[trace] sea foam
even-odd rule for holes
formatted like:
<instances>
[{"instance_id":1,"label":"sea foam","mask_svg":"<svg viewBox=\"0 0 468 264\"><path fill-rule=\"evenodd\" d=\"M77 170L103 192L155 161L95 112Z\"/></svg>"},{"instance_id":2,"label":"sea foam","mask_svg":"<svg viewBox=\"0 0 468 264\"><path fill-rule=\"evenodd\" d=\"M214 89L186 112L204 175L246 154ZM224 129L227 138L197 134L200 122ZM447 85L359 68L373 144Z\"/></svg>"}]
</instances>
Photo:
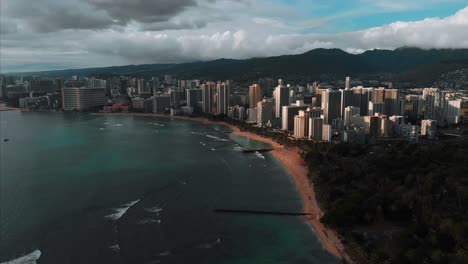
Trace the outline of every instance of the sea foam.
<instances>
[{"instance_id":1,"label":"sea foam","mask_svg":"<svg viewBox=\"0 0 468 264\"><path fill-rule=\"evenodd\" d=\"M242 152L245 148L240 146L241 145L235 144L233 148L233 150L238 152Z\"/></svg>"},{"instance_id":2,"label":"sea foam","mask_svg":"<svg viewBox=\"0 0 468 264\"><path fill-rule=\"evenodd\" d=\"M141 220L137 223L140 225L155 224L161 224L162 221L159 219L154 219L146 218Z\"/></svg>"},{"instance_id":3,"label":"sea foam","mask_svg":"<svg viewBox=\"0 0 468 264\"><path fill-rule=\"evenodd\" d=\"M114 214L108 215L105 217L114 220L119 220L129 209L140 201L140 199L139 199L123 205L122 206L122 207L112 209L116 212Z\"/></svg>"},{"instance_id":4,"label":"sea foam","mask_svg":"<svg viewBox=\"0 0 468 264\"><path fill-rule=\"evenodd\" d=\"M155 207L151 207L153 208L145 208L144 210L150 213L160 213L162 210L163 212L163 208Z\"/></svg>"},{"instance_id":5,"label":"sea foam","mask_svg":"<svg viewBox=\"0 0 468 264\"><path fill-rule=\"evenodd\" d=\"M255 154L258 158L263 159L265 160L265 156L260 153L261 152L256 151Z\"/></svg>"},{"instance_id":6,"label":"sea foam","mask_svg":"<svg viewBox=\"0 0 468 264\"><path fill-rule=\"evenodd\" d=\"M36 261L40 258L42 253L41 252L40 250L35 250L35 251L29 254L13 260L6 262L0 263L3 264L34 264L38 263Z\"/></svg>"},{"instance_id":7,"label":"sea foam","mask_svg":"<svg viewBox=\"0 0 468 264\"><path fill-rule=\"evenodd\" d=\"M207 134L209 135L206 135L206 137L217 140L218 141L228 142L229 140L221 138L211 135Z\"/></svg>"},{"instance_id":8,"label":"sea foam","mask_svg":"<svg viewBox=\"0 0 468 264\"><path fill-rule=\"evenodd\" d=\"M116 245L113 245L109 247L112 251L116 252L120 252L120 246L118 244L114 244Z\"/></svg>"}]
</instances>

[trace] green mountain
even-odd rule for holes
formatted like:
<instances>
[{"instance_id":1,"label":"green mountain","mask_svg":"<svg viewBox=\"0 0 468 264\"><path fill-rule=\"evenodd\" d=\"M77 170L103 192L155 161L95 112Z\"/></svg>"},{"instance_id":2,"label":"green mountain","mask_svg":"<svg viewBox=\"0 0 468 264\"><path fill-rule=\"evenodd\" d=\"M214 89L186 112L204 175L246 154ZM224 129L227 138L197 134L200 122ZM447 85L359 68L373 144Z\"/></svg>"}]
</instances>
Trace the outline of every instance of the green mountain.
<instances>
[{"instance_id":1,"label":"green mountain","mask_svg":"<svg viewBox=\"0 0 468 264\"><path fill-rule=\"evenodd\" d=\"M211 61L176 64L154 64L119 66L96 68L76 69L30 73L42 76L55 77L63 77L75 75L113 75L127 74L139 76L160 76L166 74L175 75L181 78L221 79L252 80L262 77L285 77L301 79L324 79L341 78L345 76L359 76L385 74L392 74L403 80L411 80L423 77L423 83L429 80L425 77L426 73L433 77L434 72L442 74L436 68L445 65L450 71L464 63L463 59L468 61L468 49L435 49L425 50L417 48L404 48L393 50L372 50L359 54L350 54L339 49L317 49L298 55L289 55L241 60L227 59L222 59Z\"/></svg>"}]
</instances>

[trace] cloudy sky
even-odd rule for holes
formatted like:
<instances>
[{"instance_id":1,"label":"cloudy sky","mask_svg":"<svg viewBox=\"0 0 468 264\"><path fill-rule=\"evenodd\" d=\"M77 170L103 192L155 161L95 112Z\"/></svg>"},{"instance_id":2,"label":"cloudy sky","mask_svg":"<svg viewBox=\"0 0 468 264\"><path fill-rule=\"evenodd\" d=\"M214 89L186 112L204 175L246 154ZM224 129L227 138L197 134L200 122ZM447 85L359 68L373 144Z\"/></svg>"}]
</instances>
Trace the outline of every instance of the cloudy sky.
<instances>
[{"instance_id":1,"label":"cloudy sky","mask_svg":"<svg viewBox=\"0 0 468 264\"><path fill-rule=\"evenodd\" d=\"M315 48L340 48L349 52L358 53L370 49L392 49L403 46L414 46L424 48L468 48L468 0L267 0L0 0L0 72L47 70L147 63L173 63L226 58L245 58L302 53Z\"/></svg>"}]
</instances>

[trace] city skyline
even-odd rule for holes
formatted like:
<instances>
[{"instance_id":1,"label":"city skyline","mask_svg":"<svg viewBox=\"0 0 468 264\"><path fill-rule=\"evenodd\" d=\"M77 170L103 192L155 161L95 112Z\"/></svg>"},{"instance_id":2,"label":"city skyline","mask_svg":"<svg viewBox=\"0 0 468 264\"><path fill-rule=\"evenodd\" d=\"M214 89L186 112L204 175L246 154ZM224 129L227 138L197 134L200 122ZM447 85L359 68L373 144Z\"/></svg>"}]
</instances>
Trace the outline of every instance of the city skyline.
<instances>
[{"instance_id":1,"label":"city skyline","mask_svg":"<svg viewBox=\"0 0 468 264\"><path fill-rule=\"evenodd\" d=\"M341 2L335 1L276 1L272 2L248 0L238 1L217 0L144 1L133 3L117 0L99 0L61 1L43 0L34 2L3 0L1 4L1 72L46 70L149 63L174 63L209 60L221 58L233 58L238 59L302 53L315 48L339 48L351 53L358 53L371 49L393 49L404 46L411 46L423 48L468 48L468 36L459 33L468 25L468 1L435 0L431 1L369 1L365 0Z\"/></svg>"}]
</instances>

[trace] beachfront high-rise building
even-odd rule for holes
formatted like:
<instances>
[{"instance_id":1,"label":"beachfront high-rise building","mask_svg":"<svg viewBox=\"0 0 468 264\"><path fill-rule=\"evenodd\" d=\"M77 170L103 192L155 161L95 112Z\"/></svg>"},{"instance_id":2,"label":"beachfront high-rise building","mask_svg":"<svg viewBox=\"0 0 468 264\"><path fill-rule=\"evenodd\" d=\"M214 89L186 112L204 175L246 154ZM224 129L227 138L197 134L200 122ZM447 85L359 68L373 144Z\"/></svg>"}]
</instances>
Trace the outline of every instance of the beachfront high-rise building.
<instances>
[{"instance_id":1,"label":"beachfront high-rise building","mask_svg":"<svg viewBox=\"0 0 468 264\"><path fill-rule=\"evenodd\" d=\"M106 88L106 80L100 79L90 78L86 83L88 84L86 84L88 88Z\"/></svg>"},{"instance_id":2,"label":"beachfront high-rise building","mask_svg":"<svg viewBox=\"0 0 468 264\"><path fill-rule=\"evenodd\" d=\"M411 117L414 119L421 117L423 114L424 100L421 98L413 98L412 101L412 106Z\"/></svg>"},{"instance_id":3,"label":"beachfront high-rise building","mask_svg":"<svg viewBox=\"0 0 468 264\"><path fill-rule=\"evenodd\" d=\"M365 132L366 134L371 136L376 137L380 136L381 132L381 120L379 116L365 116L364 118L365 124L365 128L364 126Z\"/></svg>"},{"instance_id":4,"label":"beachfront high-rise building","mask_svg":"<svg viewBox=\"0 0 468 264\"><path fill-rule=\"evenodd\" d=\"M145 80L143 79L138 79L137 82L137 92L138 94L145 93Z\"/></svg>"},{"instance_id":5,"label":"beachfront high-rise building","mask_svg":"<svg viewBox=\"0 0 468 264\"><path fill-rule=\"evenodd\" d=\"M251 109L247 109L247 122L253 124L257 124L257 120L258 114L257 108L249 108Z\"/></svg>"},{"instance_id":6,"label":"beachfront high-rise building","mask_svg":"<svg viewBox=\"0 0 468 264\"><path fill-rule=\"evenodd\" d=\"M391 134L395 136L397 136L401 135L401 126L404 125L405 120L403 116L391 116L389 118L391 126Z\"/></svg>"},{"instance_id":7,"label":"beachfront high-rise building","mask_svg":"<svg viewBox=\"0 0 468 264\"><path fill-rule=\"evenodd\" d=\"M176 108L177 108L180 106L181 102L182 101L184 97L182 93L182 92L177 89L173 88L170 88L168 92L171 98L171 107ZM157 96L157 93L156 95L153 96Z\"/></svg>"},{"instance_id":8,"label":"beachfront high-rise building","mask_svg":"<svg viewBox=\"0 0 468 264\"><path fill-rule=\"evenodd\" d=\"M385 89L385 96L384 101L385 105L384 110L384 114L389 115L387 116L397 115L401 115L401 108L399 94L399 90L397 89Z\"/></svg>"},{"instance_id":9,"label":"beachfront high-rise building","mask_svg":"<svg viewBox=\"0 0 468 264\"><path fill-rule=\"evenodd\" d=\"M186 89L186 95L187 107L189 107L193 109L194 111L199 110L199 106L198 105L200 100L202 96L202 90L200 89Z\"/></svg>"},{"instance_id":10,"label":"beachfront high-rise building","mask_svg":"<svg viewBox=\"0 0 468 264\"><path fill-rule=\"evenodd\" d=\"M322 133L323 119L321 118L309 118L309 138L315 140L322 140Z\"/></svg>"},{"instance_id":11,"label":"beachfront high-rise building","mask_svg":"<svg viewBox=\"0 0 468 264\"><path fill-rule=\"evenodd\" d=\"M326 142L331 142L332 140L332 125L326 124L325 123L322 127L322 140Z\"/></svg>"},{"instance_id":12,"label":"beachfront high-rise building","mask_svg":"<svg viewBox=\"0 0 468 264\"><path fill-rule=\"evenodd\" d=\"M257 107L257 103L261 101L262 99L262 91L261 87L257 84L254 84L249 87L249 108L251 108L252 109Z\"/></svg>"},{"instance_id":13,"label":"beachfront high-rise building","mask_svg":"<svg viewBox=\"0 0 468 264\"><path fill-rule=\"evenodd\" d=\"M336 90L327 89L326 91L322 93L322 106L324 121L325 125L331 123L331 120L341 117L341 92Z\"/></svg>"},{"instance_id":14,"label":"beachfront high-rise building","mask_svg":"<svg viewBox=\"0 0 468 264\"><path fill-rule=\"evenodd\" d=\"M380 87L377 89L373 90L373 97L372 101L376 103L384 103L385 101L385 88L381 87Z\"/></svg>"},{"instance_id":15,"label":"beachfront high-rise building","mask_svg":"<svg viewBox=\"0 0 468 264\"><path fill-rule=\"evenodd\" d=\"M368 114L369 116L373 116L378 113L379 114L384 114L385 104L383 103L376 103L371 101L370 103L369 101Z\"/></svg>"},{"instance_id":16,"label":"beachfront high-rise building","mask_svg":"<svg viewBox=\"0 0 468 264\"><path fill-rule=\"evenodd\" d=\"M217 113L218 115L223 114L228 114L229 103L230 93L230 86L229 82L224 82L222 83L218 83L217 86Z\"/></svg>"},{"instance_id":17,"label":"beachfront high-rise building","mask_svg":"<svg viewBox=\"0 0 468 264\"><path fill-rule=\"evenodd\" d=\"M301 101L298 101L297 103L290 106L283 106L282 111L282 115L281 122L282 124L281 129L287 131L292 131L294 128L294 116L298 115L300 110L306 110L308 107L304 105Z\"/></svg>"},{"instance_id":18,"label":"beachfront high-rise building","mask_svg":"<svg viewBox=\"0 0 468 264\"><path fill-rule=\"evenodd\" d=\"M425 88L423 91L423 96L425 99L425 109L424 118L427 119L436 120L438 125L440 126L444 124L444 109L446 102L445 93L436 88Z\"/></svg>"},{"instance_id":19,"label":"beachfront high-rise building","mask_svg":"<svg viewBox=\"0 0 468 264\"><path fill-rule=\"evenodd\" d=\"M54 90L54 82L51 80L34 80L34 79L29 81L29 91L32 92L53 92ZM105 85L103 86L97 86L100 87L105 87Z\"/></svg>"},{"instance_id":20,"label":"beachfront high-rise building","mask_svg":"<svg viewBox=\"0 0 468 264\"><path fill-rule=\"evenodd\" d=\"M349 106L345 108L344 119L344 126L347 127L348 127L352 125L352 117L355 116L359 116L360 114L360 108L358 107L353 106Z\"/></svg>"},{"instance_id":21,"label":"beachfront high-rise building","mask_svg":"<svg viewBox=\"0 0 468 264\"><path fill-rule=\"evenodd\" d=\"M433 120L422 120L421 123L421 135L423 136L427 136L428 139L434 139L436 135L437 129L437 121Z\"/></svg>"},{"instance_id":22,"label":"beachfront high-rise building","mask_svg":"<svg viewBox=\"0 0 468 264\"><path fill-rule=\"evenodd\" d=\"M359 107L360 109L360 116L364 116L368 114L368 104L373 98L373 94L374 88L355 87L357 88L353 88L354 94L353 106Z\"/></svg>"},{"instance_id":23,"label":"beachfront high-rise building","mask_svg":"<svg viewBox=\"0 0 468 264\"><path fill-rule=\"evenodd\" d=\"M275 88L275 80L270 78L261 78L263 79L259 79L258 82L259 85L262 89L262 96L265 97L272 97L274 88Z\"/></svg>"},{"instance_id":24,"label":"beachfront high-rise building","mask_svg":"<svg viewBox=\"0 0 468 264\"><path fill-rule=\"evenodd\" d=\"M264 126L268 123L273 119L273 104L271 100L269 99L263 99L263 100L257 103L257 125L260 126Z\"/></svg>"},{"instance_id":25,"label":"beachfront high-rise building","mask_svg":"<svg viewBox=\"0 0 468 264\"><path fill-rule=\"evenodd\" d=\"M229 107L228 112L228 116L233 119L236 120L242 121L246 120L247 114L246 115L246 110L244 106L239 106L237 105L233 107Z\"/></svg>"},{"instance_id":26,"label":"beachfront high-rise building","mask_svg":"<svg viewBox=\"0 0 468 264\"><path fill-rule=\"evenodd\" d=\"M445 110L445 121L446 121L448 125L458 124L460 121L462 99L457 99L459 100L452 100L446 101Z\"/></svg>"},{"instance_id":27,"label":"beachfront high-rise building","mask_svg":"<svg viewBox=\"0 0 468 264\"><path fill-rule=\"evenodd\" d=\"M306 128L306 122L307 124L309 120L305 115L305 111L301 111L303 110L299 111L299 114L294 117L294 137L297 139L301 139L307 136L306 132L305 134Z\"/></svg>"},{"instance_id":28,"label":"beachfront high-rise building","mask_svg":"<svg viewBox=\"0 0 468 264\"><path fill-rule=\"evenodd\" d=\"M341 116L344 116L345 108L349 106L354 106L354 91L349 89L344 89L346 90L340 90L341 94Z\"/></svg>"},{"instance_id":29,"label":"beachfront high-rise building","mask_svg":"<svg viewBox=\"0 0 468 264\"><path fill-rule=\"evenodd\" d=\"M281 114L283 105L284 106L289 106L290 104L290 97L289 99L290 93L290 88L288 87L283 86L279 86L275 89L274 93L275 105L275 117L277 118L281 118L282 116Z\"/></svg>"},{"instance_id":30,"label":"beachfront high-rise building","mask_svg":"<svg viewBox=\"0 0 468 264\"><path fill-rule=\"evenodd\" d=\"M350 85L351 79L350 77L346 77L345 84L345 89L350 89Z\"/></svg>"},{"instance_id":31,"label":"beachfront high-rise building","mask_svg":"<svg viewBox=\"0 0 468 264\"><path fill-rule=\"evenodd\" d=\"M213 113L214 111L214 100L216 85L216 83L212 82L208 82L201 85L202 93L202 111L205 113Z\"/></svg>"},{"instance_id":32,"label":"beachfront high-rise building","mask_svg":"<svg viewBox=\"0 0 468 264\"><path fill-rule=\"evenodd\" d=\"M106 101L105 94L105 87L100 88L78 87L62 87L62 103L63 109L67 111L76 110L81 111L92 110L105 105Z\"/></svg>"},{"instance_id":33,"label":"beachfront high-rise building","mask_svg":"<svg viewBox=\"0 0 468 264\"><path fill-rule=\"evenodd\" d=\"M153 113L163 113L168 109L170 108L171 102L171 96L169 95L159 95L153 97Z\"/></svg>"},{"instance_id":34,"label":"beachfront high-rise building","mask_svg":"<svg viewBox=\"0 0 468 264\"><path fill-rule=\"evenodd\" d=\"M391 136L391 123L387 116L383 115L384 116L379 116L380 120L381 129L380 134L380 136L384 137L388 137Z\"/></svg>"},{"instance_id":35,"label":"beachfront high-rise building","mask_svg":"<svg viewBox=\"0 0 468 264\"><path fill-rule=\"evenodd\" d=\"M186 89L186 80L179 80L178 83L178 90L184 93Z\"/></svg>"}]
</instances>

